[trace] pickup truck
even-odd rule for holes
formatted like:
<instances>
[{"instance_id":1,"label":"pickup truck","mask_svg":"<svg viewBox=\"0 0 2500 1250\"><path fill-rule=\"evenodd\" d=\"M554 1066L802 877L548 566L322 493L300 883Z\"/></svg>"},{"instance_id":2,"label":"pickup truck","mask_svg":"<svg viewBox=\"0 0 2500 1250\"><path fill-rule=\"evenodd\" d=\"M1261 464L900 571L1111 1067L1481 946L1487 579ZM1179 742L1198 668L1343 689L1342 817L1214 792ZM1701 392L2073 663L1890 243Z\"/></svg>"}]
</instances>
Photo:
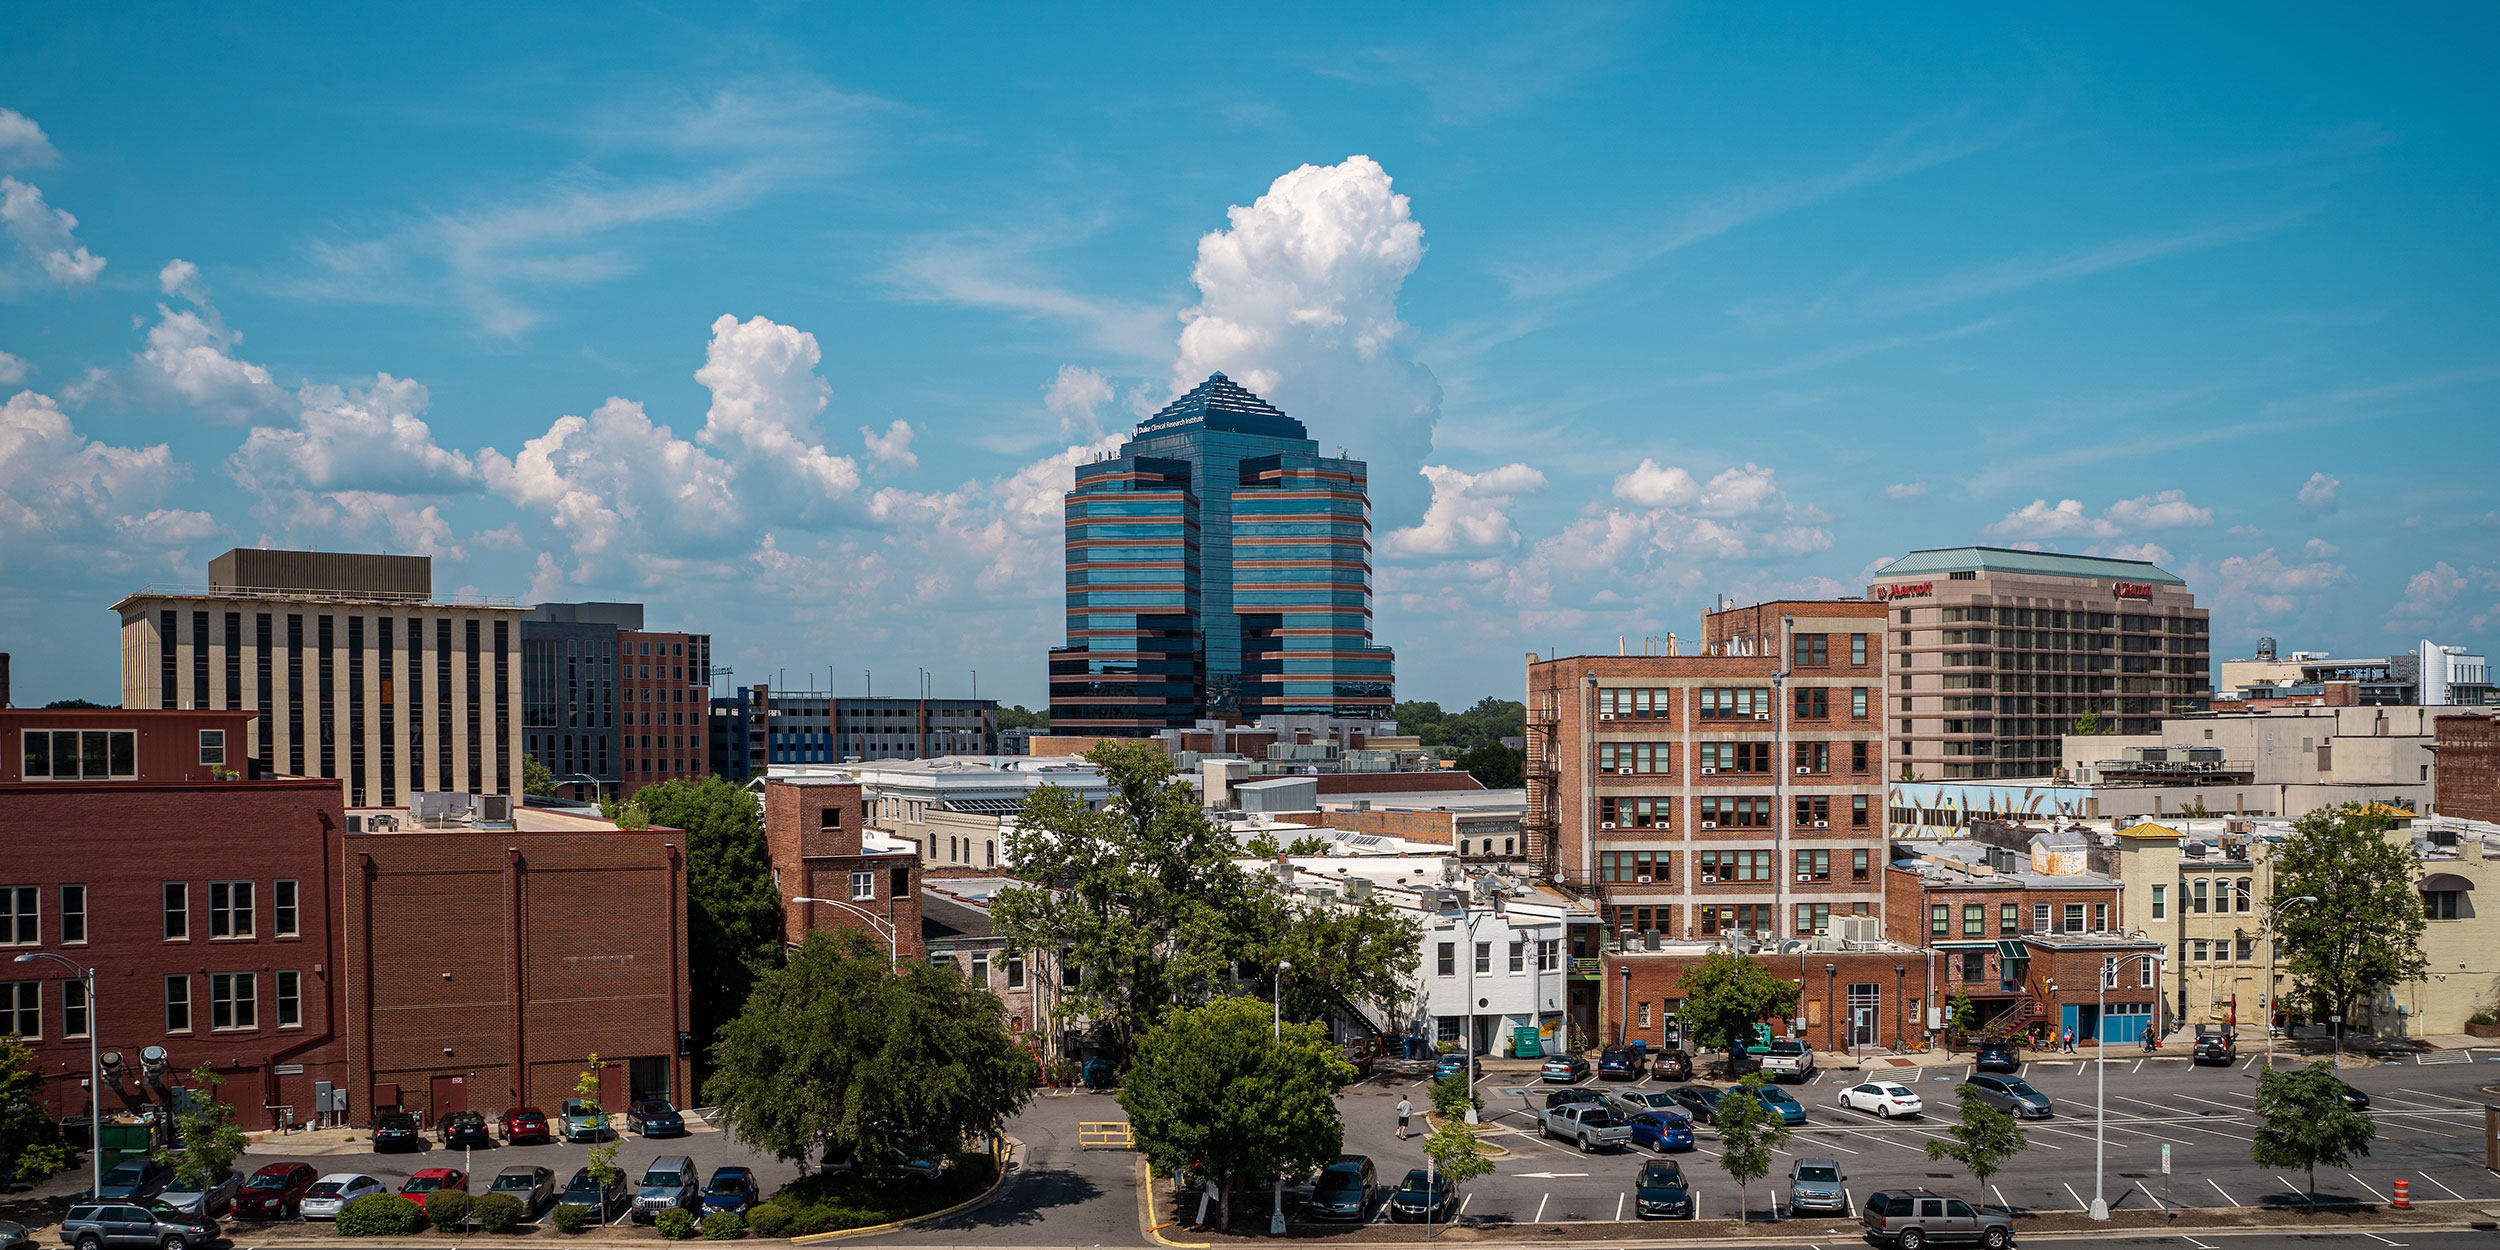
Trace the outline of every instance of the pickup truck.
<instances>
[{"instance_id":1,"label":"pickup truck","mask_svg":"<svg viewBox=\"0 0 2500 1250\"><path fill-rule=\"evenodd\" d=\"M1617 1110L1602 1102L1576 1102L1545 1110L1538 1117L1540 1132L1543 1137L1571 1142L1584 1152L1592 1152L1603 1147L1625 1147L1631 1142L1633 1127Z\"/></svg>"},{"instance_id":2,"label":"pickup truck","mask_svg":"<svg viewBox=\"0 0 2500 1250\"><path fill-rule=\"evenodd\" d=\"M1775 1039L1769 1043L1760 1060L1760 1068L1769 1078L1801 1081L1812 1075L1815 1065L1813 1054L1803 1041L1792 1039Z\"/></svg>"}]
</instances>

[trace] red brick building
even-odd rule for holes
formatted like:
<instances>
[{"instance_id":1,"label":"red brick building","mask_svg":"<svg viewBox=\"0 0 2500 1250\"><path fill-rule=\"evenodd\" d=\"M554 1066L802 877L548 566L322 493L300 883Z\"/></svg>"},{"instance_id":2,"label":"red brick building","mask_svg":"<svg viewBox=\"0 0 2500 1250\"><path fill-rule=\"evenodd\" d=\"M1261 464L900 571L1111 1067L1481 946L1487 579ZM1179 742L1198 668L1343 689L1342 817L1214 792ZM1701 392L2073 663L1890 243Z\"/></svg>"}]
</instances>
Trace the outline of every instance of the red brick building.
<instances>
[{"instance_id":1,"label":"red brick building","mask_svg":"<svg viewBox=\"0 0 2500 1250\"><path fill-rule=\"evenodd\" d=\"M350 1079L338 1004L335 903L342 822L339 785L324 779L209 780L212 770L250 771L245 748L250 712L99 710L0 710L0 820L17 865L0 873L0 944L9 955L48 952L97 971L94 1002L77 976L48 960L0 966L0 1032L16 1032L35 1050L46 1110L64 1120L86 1116L90 1045L122 1057L120 1084L104 1093L106 1113L161 1105L203 1063L218 1071L247 1129L316 1118L316 1082L345 1087ZM162 1065L141 1062L150 1047L163 1048Z\"/></svg>"},{"instance_id":2,"label":"red brick building","mask_svg":"<svg viewBox=\"0 0 2500 1250\"><path fill-rule=\"evenodd\" d=\"M709 635L627 630L618 632L619 665L618 692L623 719L618 732L623 771L620 791L627 796L644 786L709 774Z\"/></svg>"},{"instance_id":3,"label":"red brick building","mask_svg":"<svg viewBox=\"0 0 2500 1250\"><path fill-rule=\"evenodd\" d=\"M395 1107L421 1113L429 1124L449 1111L533 1104L552 1111L572 1091L589 1054L602 1058L603 1105L616 1110L632 1097L689 1098L691 1061L683 1052L689 991L684 833L672 829L620 830L591 811L529 807L506 819L424 819L414 812L359 812L341 841L342 925L341 988L348 1058L359 1082L350 1120Z\"/></svg>"},{"instance_id":4,"label":"red brick building","mask_svg":"<svg viewBox=\"0 0 2500 1250\"><path fill-rule=\"evenodd\" d=\"M1922 1037L1928 1000L1926 955L1922 951L1885 944L1874 950L1754 952L1752 960L1799 985L1799 1015L1784 1025L1772 1022L1775 1032L1792 1031L1815 1049L1839 1053L1855 1046L1900 1049L1901 1039ZM1690 1049L1691 1038L1670 1037L1683 996L1676 983L1685 970L1702 962L1711 947L1695 942L1611 953L1602 960L1601 979L1605 1004L1601 1024L1603 1042L1613 1044L1618 1037L1647 1040L1655 1048L1675 1039Z\"/></svg>"},{"instance_id":5,"label":"red brick building","mask_svg":"<svg viewBox=\"0 0 2500 1250\"><path fill-rule=\"evenodd\" d=\"M926 956L921 921L920 858L914 843L867 828L862 787L856 782L828 779L771 779L763 785L765 833L776 884L783 900L786 940L796 943L814 930L857 930L893 947L899 960L917 960ZM800 903L802 897L833 902Z\"/></svg>"},{"instance_id":6,"label":"red brick building","mask_svg":"<svg viewBox=\"0 0 2500 1250\"><path fill-rule=\"evenodd\" d=\"M2433 808L2435 814L2500 823L2500 715L2485 713L2462 713L2438 716L2434 721L2435 765Z\"/></svg>"},{"instance_id":7,"label":"red brick building","mask_svg":"<svg viewBox=\"0 0 2500 1250\"><path fill-rule=\"evenodd\" d=\"M1561 882L1594 893L1612 931L1694 940L1738 932L1766 939L1835 934L1835 918L1877 915L1882 909L1885 653L1882 607L1865 602L1770 602L1711 616L1705 655L1631 655L1528 658L1527 851Z\"/></svg>"},{"instance_id":8,"label":"red brick building","mask_svg":"<svg viewBox=\"0 0 2500 1250\"><path fill-rule=\"evenodd\" d=\"M2121 882L2098 874L2041 875L1993 866L1984 857L1964 864L1939 855L1921 861L1896 863L1885 872L1887 938L1934 952L1936 992L1945 999L1967 998L1978 1013L1976 1033L2006 1037L2044 1025L2061 1029L2072 1024L2086 1040L2093 1035L2094 987L2082 964L2092 962L2088 952L2115 942L2120 950L2161 949L2158 942L2127 943ZM2112 992L2113 1019L2153 1000L2149 988L2145 993ZM1976 843L1950 844L1986 853ZM2142 976L2131 963L2128 976ZM2068 1011L2080 1004L2079 1017Z\"/></svg>"}]
</instances>

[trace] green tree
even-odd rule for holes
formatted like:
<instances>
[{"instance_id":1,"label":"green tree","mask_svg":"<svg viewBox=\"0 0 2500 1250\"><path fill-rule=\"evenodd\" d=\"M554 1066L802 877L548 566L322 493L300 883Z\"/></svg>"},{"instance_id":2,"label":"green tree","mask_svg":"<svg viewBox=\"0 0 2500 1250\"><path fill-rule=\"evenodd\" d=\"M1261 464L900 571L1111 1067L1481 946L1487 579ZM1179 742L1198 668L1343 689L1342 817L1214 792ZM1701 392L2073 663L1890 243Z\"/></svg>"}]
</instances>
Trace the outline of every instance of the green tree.
<instances>
[{"instance_id":1,"label":"green tree","mask_svg":"<svg viewBox=\"0 0 2500 1250\"><path fill-rule=\"evenodd\" d=\"M998 724L1001 729L1047 729L1049 725L1049 712L1046 708L1039 712L1031 711L1019 704L1011 707L1003 707L998 710Z\"/></svg>"},{"instance_id":2,"label":"green tree","mask_svg":"<svg viewBox=\"0 0 2500 1250\"><path fill-rule=\"evenodd\" d=\"M2374 1120L2347 1107L2342 1096L2344 1087L2329 1061L2321 1061L2290 1071L2260 1070L2254 1106L2258 1127L2252 1145L2252 1161L2265 1168L2301 1168L2307 1173L2307 1198L2315 1209L2315 1168L2321 1164L2347 1168L2355 1155L2367 1157L2376 1129Z\"/></svg>"},{"instance_id":3,"label":"green tree","mask_svg":"<svg viewBox=\"0 0 2500 1250\"><path fill-rule=\"evenodd\" d=\"M1967 1036L1979 1028L1979 1016L1975 1004L1964 994L1957 994L1947 1001L1947 1023L1953 1030Z\"/></svg>"},{"instance_id":4,"label":"green tree","mask_svg":"<svg viewBox=\"0 0 2500 1250\"><path fill-rule=\"evenodd\" d=\"M1233 908L1244 959L1262 970L1270 995L1279 999L1287 1019L1325 1020L1342 1004L1357 1002L1376 1005L1383 1019L1399 1019L1413 992L1412 975L1421 957L1421 926L1377 897L1361 903L1321 903L1274 888L1271 879L1256 878L1259 888ZM1284 962L1293 965L1280 987L1274 983L1275 969Z\"/></svg>"},{"instance_id":5,"label":"green tree","mask_svg":"<svg viewBox=\"0 0 2500 1250\"><path fill-rule=\"evenodd\" d=\"M1794 1016L1800 991L1796 982L1777 976L1760 963L1729 951L1713 951L1679 975L1678 986L1684 998L1679 1016L1688 1037L1699 1043L1719 1043L1730 1055L1730 1072L1740 1069L1743 1041L1761 1021Z\"/></svg>"},{"instance_id":6,"label":"green tree","mask_svg":"<svg viewBox=\"0 0 2500 1250\"><path fill-rule=\"evenodd\" d=\"M2028 1148L2028 1141L2012 1114L1981 1099L1977 1087L1966 1083L1958 1087L1959 1120L1945 1132L1953 1140L1930 1140L1925 1147L1929 1160L1950 1159L1963 1165L1972 1174L1974 1181L1983 1191L2007 1161Z\"/></svg>"},{"instance_id":7,"label":"green tree","mask_svg":"<svg viewBox=\"0 0 2500 1250\"><path fill-rule=\"evenodd\" d=\"M73 698L53 701L44 705L45 710L72 709L107 710L118 708L118 704L109 705L98 703L82 698Z\"/></svg>"},{"instance_id":8,"label":"green tree","mask_svg":"<svg viewBox=\"0 0 2500 1250\"><path fill-rule=\"evenodd\" d=\"M692 1026L698 1054L705 1054L723 1024L737 1013L758 978L781 963L784 951L782 902L773 881L759 801L747 788L713 777L673 781L644 788L634 795L656 824L685 830Z\"/></svg>"},{"instance_id":9,"label":"green tree","mask_svg":"<svg viewBox=\"0 0 2500 1250\"><path fill-rule=\"evenodd\" d=\"M1468 1111L1481 1109L1481 1099L1475 1096L1464 1072L1435 1080L1431 1092L1431 1099L1435 1112L1446 1121L1463 1121Z\"/></svg>"},{"instance_id":10,"label":"green tree","mask_svg":"<svg viewBox=\"0 0 2500 1250\"><path fill-rule=\"evenodd\" d=\"M0 1170L14 1170L19 1180L30 1184L62 1171L68 1165L68 1153L55 1126L45 1112L41 1099L43 1078L38 1070L36 1054L14 1034L0 1034Z\"/></svg>"},{"instance_id":11,"label":"green tree","mask_svg":"<svg viewBox=\"0 0 2500 1250\"><path fill-rule=\"evenodd\" d=\"M1486 787L1495 789L1516 788L1524 784L1525 751L1494 741L1489 741L1469 749L1457 757L1457 765Z\"/></svg>"},{"instance_id":12,"label":"green tree","mask_svg":"<svg viewBox=\"0 0 2500 1250\"><path fill-rule=\"evenodd\" d=\"M1750 1220L1748 1186L1768 1176L1774 1151L1786 1146L1792 1134L1782 1115L1762 1103L1757 1093L1768 1083L1763 1073L1749 1073L1720 1098L1712 1124L1721 1149L1720 1165L1740 1187L1740 1221Z\"/></svg>"},{"instance_id":13,"label":"green tree","mask_svg":"<svg viewBox=\"0 0 2500 1250\"><path fill-rule=\"evenodd\" d=\"M1460 1118L1445 1116L1441 1127L1423 1142L1423 1151L1431 1161L1438 1183L1454 1191L1468 1182L1494 1171L1494 1164L1486 1157L1478 1134Z\"/></svg>"},{"instance_id":14,"label":"green tree","mask_svg":"<svg viewBox=\"0 0 2500 1250\"><path fill-rule=\"evenodd\" d=\"M2427 922L2414 877L2416 858L2402 839L2390 840L2387 809L2379 805L2345 804L2311 811L2296 820L2292 836L2272 846L2274 893L2266 908L2266 928L2278 937L2296 995L2350 1021L2354 1007L2383 987L2423 978L2428 968L2420 944ZM2286 908L2278 900L2304 896L2317 900Z\"/></svg>"},{"instance_id":15,"label":"green tree","mask_svg":"<svg viewBox=\"0 0 2500 1250\"><path fill-rule=\"evenodd\" d=\"M616 824L620 830L637 831L648 829L653 823L646 807L638 797L629 799L602 799L599 805L602 816Z\"/></svg>"},{"instance_id":16,"label":"green tree","mask_svg":"<svg viewBox=\"0 0 2500 1250\"><path fill-rule=\"evenodd\" d=\"M587 1151L586 1168L602 1185L611 1184L622 1175L616 1164L620 1151L620 1144L602 1128ZM601 1086L600 1073L604 1065L595 1051L587 1056L587 1067L577 1076L574 1097L588 1103L604 1115L607 1110L600 1102Z\"/></svg>"},{"instance_id":17,"label":"green tree","mask_svg":"<svg viewBox=\"0 0 2500 1250\"><path fill-rule=\"evenodd\" d=\"M713 1048L714 1071L705 1088L740 1141L788 1161L813 1161L829 1143L849 1147L861 1167L873 1173L890 1169L894 1154L933 1159L995 1136L1032 1095L1032 1056L1007 1033L1000 999L948 969L919 962L891 970L885 946L857 932L811 934L785 966L761 976L741 1013L723 1028Z\"/></svg>"},{"instance_id":18,"label":"green tree","mask_svg":"<svg viewBox=\"0 0 2500 1250\"><path fill-rule=\"evenodd\" d=\"M235 1107L217 1098L217 1091L224 1081L205 1063L191 1070L188 1103L174 1118L182 1150L158 1152L157 1162L171 1164L179 1180L203 1188L223 1178L247 1147L249 1141L233 1121Z\"/></svg>"},{"instance_id":19,"label":"green tree","mask_svg":"<svg viewBox=\"0 0 2500 1250\"><path fill-rule=\"evenodd\" d=\"M523 763L523 788L526 795L534 797L551 798L556 796L558 784L552 770L535 756L525 756Z\"/></svg>"},{"instance_id":20,"label":"green tree","mask_svg":"<svg viewBox=\"0 0 2500 1250\"><path fill-rule=\"evenodd\" d=\"M1334 1096L1356 1076L1319 1026L1287 1023L1279 1040L1267 1003L1236 997L1169 1011L1158 1025L1139 1037L1135 1058L1118 1094L1138 1146L1155 1170L1166 1175L1201 1175L1217 1185L1223 1207L1242 1181L1266 1177L1298 1177L1336 1158L1344 1134Z\"/></svg>"},{"instance_id":21,"label":"green tree","mask_svg":"<svg viewBox=\"0 0 2500 1250\"><path fill-rule=\"evenodd\" d=\"M2097 710L2087 710L2074 721L2071 733L2076 736L2096 736L2103 733L2103 723Z\"/></svg>"}]
</instances>

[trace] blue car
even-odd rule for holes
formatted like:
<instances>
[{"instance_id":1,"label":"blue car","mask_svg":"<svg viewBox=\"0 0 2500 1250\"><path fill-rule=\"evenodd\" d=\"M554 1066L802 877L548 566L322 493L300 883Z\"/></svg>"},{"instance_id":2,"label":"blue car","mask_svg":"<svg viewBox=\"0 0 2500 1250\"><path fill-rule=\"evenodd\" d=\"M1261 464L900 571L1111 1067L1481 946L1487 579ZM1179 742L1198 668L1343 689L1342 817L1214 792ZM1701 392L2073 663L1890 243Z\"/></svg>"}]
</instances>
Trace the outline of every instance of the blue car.
<instances>
[{"instance_id":1,"label":"blue car","mask_svg":"<svg viewBox=\"0 0 2500 1250\"><path fill-rule=\"evenodd\" d=\"M1806 1110L1799 1101L1786 1091L1775 1086L1764 1085L1755 1091L1758 1101L1765 1107L1778 1113L1784 1122L1791 1126L1804 1123L1807 1118Z\"/></svg>"},{"instance_id":2,"label":"blue car","mask_svg":"<svg viewBox=\"0 0 2500 1250\"><path fill-rule=\"evenodd\" d=\"M715 1169L701 1196L702 1213L731 1212L745 1215L760 1199L756 1179L751 1169L740 1166L724 1166Z\"/></svg>"},{"instance_id":3,"label":"blue car","mask_svg":"<svg viewBox=\"0 0 2500 1250\"><path fill-rule=\"evenodd\" d=\"M1453 1076L1463 1077L1467 1074L1469 1065L1467 1056L1463 1054L1450 1054L1442 1057L1437 1064L1435 1070L1435 1079L1446 1079Z\"/></svg>"},{"instance_id":4,"label":"blue car","mask_svg":"<svg viewBox=\"0 0 2500 1250\"><path fill-rule=\"evenodd\" d=\"M1690 1120L1683 1115L1671 1112L1643 1112L1627 1117L1633 1131L1632 1142L1637 1147L1669 1152L1695 1149L1696 1140Z\"/></svg>"}]
</instances>

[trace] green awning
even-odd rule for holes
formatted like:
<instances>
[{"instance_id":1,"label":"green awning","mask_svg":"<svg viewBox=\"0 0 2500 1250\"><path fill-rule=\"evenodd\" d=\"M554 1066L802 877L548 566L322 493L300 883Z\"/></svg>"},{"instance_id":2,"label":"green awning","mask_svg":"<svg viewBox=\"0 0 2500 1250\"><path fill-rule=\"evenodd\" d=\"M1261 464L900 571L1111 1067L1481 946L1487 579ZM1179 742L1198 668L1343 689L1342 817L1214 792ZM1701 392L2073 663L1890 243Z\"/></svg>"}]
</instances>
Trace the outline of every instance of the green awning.
<instances>
[{"instance_id":1,"label":"green awning","mask_svg":"<svg viewBox=\"0 0 2500 1250\"><path fill-rule=\"evenodd\" d=\"M2000 940L1996 944L1999 955L2005 960L2024 960L2029 958L2027 945L2019 940Z\"/></svg>"}]
</instances>

